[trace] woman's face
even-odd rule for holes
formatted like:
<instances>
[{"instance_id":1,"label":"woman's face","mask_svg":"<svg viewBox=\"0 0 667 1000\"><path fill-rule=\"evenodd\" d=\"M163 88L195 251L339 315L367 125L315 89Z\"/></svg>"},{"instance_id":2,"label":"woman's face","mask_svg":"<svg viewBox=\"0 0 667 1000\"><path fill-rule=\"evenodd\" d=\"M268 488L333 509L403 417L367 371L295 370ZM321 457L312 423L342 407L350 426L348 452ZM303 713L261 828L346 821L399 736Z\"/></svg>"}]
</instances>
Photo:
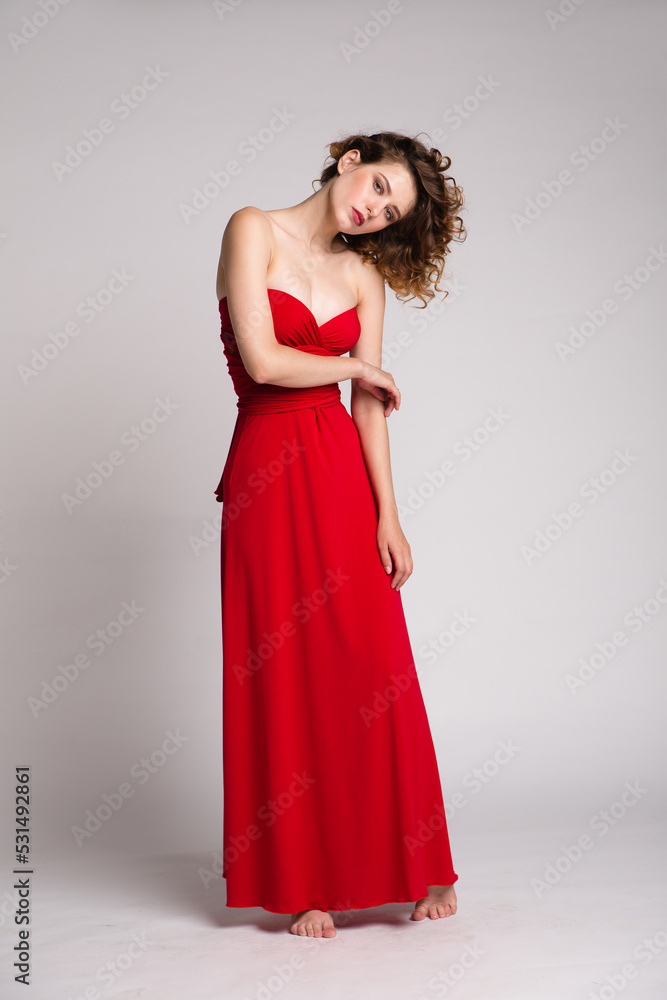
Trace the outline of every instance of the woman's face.
<instances>
[{"instance_id":1,"label":"woman's face","mask_svg":"<svg viewBox=\"0 0 667 1000\"><path fill-rule=\"evenodd\" d=\"M340 231L346 234L360 233L364 234L378 231L405 217L415 207L417 195L414 180L408 170L401 164L393 162L361 163L359 150L349 150L339 160L337 166L339 175L335 180L332 192L332 205Z\"/></svg>"}]
</instances>

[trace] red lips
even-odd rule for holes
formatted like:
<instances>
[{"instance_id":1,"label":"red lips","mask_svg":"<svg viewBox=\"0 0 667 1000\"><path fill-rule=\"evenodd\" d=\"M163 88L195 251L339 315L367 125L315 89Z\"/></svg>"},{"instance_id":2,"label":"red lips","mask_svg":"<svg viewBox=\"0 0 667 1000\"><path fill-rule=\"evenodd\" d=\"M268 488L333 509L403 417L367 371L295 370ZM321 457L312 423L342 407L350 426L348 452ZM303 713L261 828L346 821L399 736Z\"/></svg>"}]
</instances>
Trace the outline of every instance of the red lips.
<instances>
[{"instance_id":1,"label":"red lips","mask_svg":"<svg viewBox=\"0 0 667 1000\"><path fill-rule=\"evenodd\" d=\"M355 222L358 226L362 225L365 220L363 215L357 210L353 207L353 211Z\"/></svg>"}]
</instances>

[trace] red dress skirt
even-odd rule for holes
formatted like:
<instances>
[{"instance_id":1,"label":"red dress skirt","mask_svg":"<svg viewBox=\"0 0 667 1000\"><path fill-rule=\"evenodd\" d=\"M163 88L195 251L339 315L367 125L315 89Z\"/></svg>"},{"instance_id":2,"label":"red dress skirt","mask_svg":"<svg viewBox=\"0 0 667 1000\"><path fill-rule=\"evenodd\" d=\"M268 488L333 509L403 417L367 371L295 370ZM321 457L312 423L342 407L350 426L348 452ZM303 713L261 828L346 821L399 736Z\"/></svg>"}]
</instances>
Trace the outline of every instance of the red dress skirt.
<instances>
[{"instance_id":1,"label":"red dress skirt","mask_svg":"<svg viewBox=\"0 0 667 1000\"><path fill-rule=\"evenodd\" d=\"M381 563L376 540L378 510L355 423L342 402L338 383L303 389L255 383L242 366L225 298L220 303L223 348L238 400L237 420L216 496L222 502L221 569L223 679L223 764L224 798L223 865L228 907L260 906L272 912L291 913L309 908L341 911L422 898L430 884L452 885L458 878L453 867L436 756L400 599ZM330 357L347 353L358 340L361 325L353 308L319 326L305 304L287 292L268 289L277 342L313 354Z\"/></svg>"}]
</instances>

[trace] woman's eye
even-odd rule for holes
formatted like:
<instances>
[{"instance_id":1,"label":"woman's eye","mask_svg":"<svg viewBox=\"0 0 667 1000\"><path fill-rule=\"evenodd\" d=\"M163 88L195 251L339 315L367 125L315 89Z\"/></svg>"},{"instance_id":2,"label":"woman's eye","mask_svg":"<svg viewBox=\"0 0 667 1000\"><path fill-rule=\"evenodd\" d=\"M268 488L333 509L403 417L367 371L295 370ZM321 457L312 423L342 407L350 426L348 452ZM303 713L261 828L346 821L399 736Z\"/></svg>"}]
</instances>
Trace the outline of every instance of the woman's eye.
<instances>
[{"instance_id":1,"label":"woman's eye","mask_svg":"<svg viewBox=\"0 0 667 1000\"><path fill-rule=\"evenodd\" d=\"M390 222L393 217L391 210L388 206L385 210L386 214L387 213L386 217ZM377 180L375 180L374 183L379 189L381 194L383 190L381 183Z\"/></svg>"}]
</instances>

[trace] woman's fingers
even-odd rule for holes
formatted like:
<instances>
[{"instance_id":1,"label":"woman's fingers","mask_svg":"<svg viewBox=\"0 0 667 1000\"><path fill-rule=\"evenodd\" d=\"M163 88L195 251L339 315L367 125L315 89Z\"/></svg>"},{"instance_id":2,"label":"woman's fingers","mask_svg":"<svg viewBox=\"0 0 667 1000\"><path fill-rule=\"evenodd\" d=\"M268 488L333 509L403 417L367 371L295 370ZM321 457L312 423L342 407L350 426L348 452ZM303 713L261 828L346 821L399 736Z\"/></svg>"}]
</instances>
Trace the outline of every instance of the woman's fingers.
<instances>
[{"instance_id":1,"label":"woman's fingers","mask_svg":"<svg viewBox=\"0 0 667 1000\"><path fill-rule=\"evenodd\" d=\"M410 550L404 551L401 549L395 551L386 545L383 547L379 545L379 549L383 566L392 565L393 563L394 573L391 582L392 589L399 589L407 580L413 572L413 564Z\"/></svg>"},{"instance_id":2,"label":"woman's fingers","mask_svg":"<svg viewBox=\"0 0 667 1000\"><path fill-rule=\"evenodd\" d=\"M360 386L365 389L386 404L384 412L385 416L389 416L392 411L400 409L401 395L391 374L369 364L367 373L365 377L357 380Z\"/></svg>"}]
</instances>

